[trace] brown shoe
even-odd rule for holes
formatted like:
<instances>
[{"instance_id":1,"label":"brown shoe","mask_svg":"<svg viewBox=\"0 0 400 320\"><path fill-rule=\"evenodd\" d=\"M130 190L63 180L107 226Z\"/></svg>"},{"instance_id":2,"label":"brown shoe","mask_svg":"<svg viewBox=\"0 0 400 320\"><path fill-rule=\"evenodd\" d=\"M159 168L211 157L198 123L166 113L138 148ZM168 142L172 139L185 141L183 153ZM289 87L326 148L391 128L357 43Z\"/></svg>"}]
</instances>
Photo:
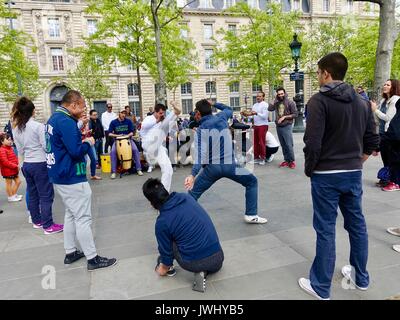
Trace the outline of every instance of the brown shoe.
<instances>
[{"instance_id":1,"label":"brown shoe","mask_svg":"<svg viewBox=\"0 0 400 320\"><path fill-rule=\"evenodd\" d=\"M93 176L92 175L91 180L102 180L102 178L98 176Z\"/></svg>"}]
</instances>

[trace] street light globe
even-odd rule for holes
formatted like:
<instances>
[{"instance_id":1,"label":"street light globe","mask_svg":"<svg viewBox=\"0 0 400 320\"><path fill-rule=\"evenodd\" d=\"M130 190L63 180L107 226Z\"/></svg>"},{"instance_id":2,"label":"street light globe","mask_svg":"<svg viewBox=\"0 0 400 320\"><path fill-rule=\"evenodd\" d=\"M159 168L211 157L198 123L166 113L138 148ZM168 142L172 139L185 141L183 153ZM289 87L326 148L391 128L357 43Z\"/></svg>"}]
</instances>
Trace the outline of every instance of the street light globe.
<instances>
[{"instance_id":1,"label":"street light globe","mask_svg":"<svg viewBox=\"0 0 400 320\"><path fill-rule=\"evenodd\" d=\"M293 39L289 46L291 50L292 56L293 59L296 60L300 58L301 49L302 45L302 43L297 40L298 36L297 34L294 34Z\"/></svg>"}]
</instances>

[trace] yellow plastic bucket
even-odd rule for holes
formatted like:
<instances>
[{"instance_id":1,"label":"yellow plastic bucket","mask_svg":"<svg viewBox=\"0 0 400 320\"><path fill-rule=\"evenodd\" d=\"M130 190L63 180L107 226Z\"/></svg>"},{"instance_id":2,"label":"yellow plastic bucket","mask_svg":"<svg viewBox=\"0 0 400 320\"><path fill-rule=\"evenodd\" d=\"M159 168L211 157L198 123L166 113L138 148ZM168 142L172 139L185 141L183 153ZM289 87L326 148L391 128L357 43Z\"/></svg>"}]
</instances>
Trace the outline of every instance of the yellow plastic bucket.
<instances>
[{"instance_id":1,"label":"yellow plastic bucket","mask_svg":"<svg viewBox=\"0 0 400 320\"><path fill-rule=\"evenodd\" d=\"M110 173L111 171L111 161L110 154L103 154L99 157L101 157L101 168L103 173Z\"/></svg>"}]
</instances>

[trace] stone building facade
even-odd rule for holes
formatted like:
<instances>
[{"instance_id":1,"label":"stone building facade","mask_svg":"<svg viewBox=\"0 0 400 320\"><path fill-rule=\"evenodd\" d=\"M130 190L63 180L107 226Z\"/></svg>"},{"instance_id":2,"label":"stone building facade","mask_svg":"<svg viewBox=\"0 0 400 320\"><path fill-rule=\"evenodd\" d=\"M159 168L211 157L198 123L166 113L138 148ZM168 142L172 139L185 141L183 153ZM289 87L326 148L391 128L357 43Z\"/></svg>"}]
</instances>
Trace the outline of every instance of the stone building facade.
<instances>
[{"instance_id":1,"label":"stone building facade","mask_svg":"<svg viewBox=\"0 0 400 320\"><path fill-rule=\"evenodd\" d=\"M67 71L75 66L74 57L68 53L68 49L84 45L83 38L96 31L96 23L99 18L88 15L84 12L86 5L84 0L14 0L13 9L20 13L13 26L24 31L33 37L37 51L27 48L26 55L39 66L41 80L46 84L44 90L34 101L37 108L37 117L43 121L49 117L61 99L68 86ZM217 31L221 28L235 28L248 22L245 18L238 18L223 14L222 10L235 4L235 0L196 0L185 8L184 20L190 30L186 35L194 40L199 58L199 77L193 77L190 83L184 84L177 91L175 98L182 104L185 115L191 110L196 100L206 97L210 97L233 106L238 110L242 107L250 107L259 88L249 83L244 82L228 85L229 76L224 68L213 66L211 57L216 44L210 39L212 36L218 39ZM138 110L138 101L135 71L126 66L114 66L108 80L112 88L112 96L94 102L94 107L101 112L104 110L106 102L112 102L116 111L129 104L139 116L145 114L155 101L155 83L148 74L144 74L142 81L143 101L143 110ZM352 14L368 18L379 16L379 7L369 3L340 0L282 0L282 6L284 11L297 10L302 13L302 20L306 25L343 15ZM4 125L8 119L11 106L2 101L0 96L0 123ZM311 78L306 74L304 90L305 102L312 93ZM290 97L294 97L294 83L289 81L289 76L284 73L283 78ZM254 7L265 10L267 0L244 0ZM179 6L184 6L187 0L177 0ZM169 100L173 93L168 92ZM113 45L111 39L109 45Z\"/></svg>"}]
</instances>

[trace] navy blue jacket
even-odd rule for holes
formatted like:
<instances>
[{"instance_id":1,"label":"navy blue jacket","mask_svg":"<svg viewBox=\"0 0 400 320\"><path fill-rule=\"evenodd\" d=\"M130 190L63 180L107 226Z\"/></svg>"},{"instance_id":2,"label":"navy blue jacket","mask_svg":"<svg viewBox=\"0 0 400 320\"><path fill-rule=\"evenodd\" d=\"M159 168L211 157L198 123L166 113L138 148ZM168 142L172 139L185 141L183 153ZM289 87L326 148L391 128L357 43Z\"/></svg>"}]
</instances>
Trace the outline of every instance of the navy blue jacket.
<instances>
[{"instance_id":1,"label":"navy blue jacket","mask_svg":"<svg viewBox=\"0 0 400 320\"><path fill-rule=\"evenodd\" d=\"M109 127L109 131L110 133L127 135L132 132L133 134L135 130L136 129L133 123L130 119L125 118L123 121L120 121L118 117L117 119L112 120Z\"/></svg>"},{"instance_id":2,"label":"navy blue jacket","mask_svg":"<svg viewBox=\"0 0 400 320\"><path fill-rule=\"evenodd\" d=\"M87 181L86 172L86 163L85 156L90 148L90 143L82 143L81 136L81 132L77 125L77 120L73 118L67 109L59 106L46 124L46 152L48 173L51 182L57 184L68 185L80 183Z\"/></svg>"},{"instance_id":3,"label":"navy blue jacket","mask_svg":"<svg viewBox=\"0 0 400 320\"><path fill-rule=\"evenodd\" d=\"M155 232L158 244L158 249L161 257L161 261L165 266L172 266L174 258L173 249L173 243L174 241L183 260L188 262L205 258L210 256L221 250L221 248L216 230L210 218L207 213L189 194L183 193L175 193L174 191L160 209L160 213L157 219L155 227Z\"/></svg>"},{"instance_id":4,"label":"navy blue jacket","mask_svg":"<svg viewBox=\"0 0 400 320\"><path fill-rule=\"evenodd\" d=\"M194 164L192 168L192 175L196 176L201 169L202 165L211 164L233 164L234 160L232 140L232 136L228 124L228 119L233 116L233 112L232 108L220 103L216 103L214 107L222 111L214 115L208 115L201 118L200 125L196 131L195 138L196 147L197 147L195 154Z\"/></svg>"}]
</instances>

